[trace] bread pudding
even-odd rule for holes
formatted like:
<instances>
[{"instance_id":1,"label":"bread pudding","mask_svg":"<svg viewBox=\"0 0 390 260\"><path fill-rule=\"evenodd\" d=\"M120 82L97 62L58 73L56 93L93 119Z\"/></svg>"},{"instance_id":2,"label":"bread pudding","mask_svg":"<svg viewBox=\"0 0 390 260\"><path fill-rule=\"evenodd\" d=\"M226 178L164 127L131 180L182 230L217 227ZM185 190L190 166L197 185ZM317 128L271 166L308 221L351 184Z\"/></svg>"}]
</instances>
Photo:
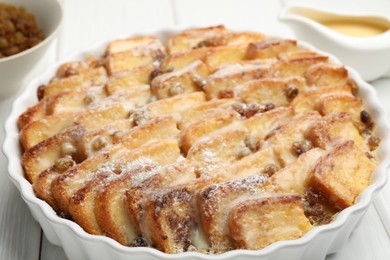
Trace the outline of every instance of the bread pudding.
<instances>
[{"instance_id":1,"label":"bread pudding","mask_svg":"<svg viewBox=\"0 0 390 260\"><path fill-rule=\"evenodd\" d=\"M62 64L49 82L37 88L38 103L19 116L20 138L23 150L22 162L26 178L32 185L37 196L48 203L60 216L74 221L90 234L107 236L128 247L152 247L170 254L188 251L217 254L236 249L259 250L277 241L298 239L314 227L332 222L339 212L355 203L361 193L371 182L371 176L378 164L376 151L381 139L374 134L375 123L358 92L359 88L342 65L332 63L328 56L300 46L296 41L276 38L253 32L230 32L223 26L186 30L173 36L165 44L153 36L140 36L112 41L101 56Z\"/></svg>"}]
</instances>

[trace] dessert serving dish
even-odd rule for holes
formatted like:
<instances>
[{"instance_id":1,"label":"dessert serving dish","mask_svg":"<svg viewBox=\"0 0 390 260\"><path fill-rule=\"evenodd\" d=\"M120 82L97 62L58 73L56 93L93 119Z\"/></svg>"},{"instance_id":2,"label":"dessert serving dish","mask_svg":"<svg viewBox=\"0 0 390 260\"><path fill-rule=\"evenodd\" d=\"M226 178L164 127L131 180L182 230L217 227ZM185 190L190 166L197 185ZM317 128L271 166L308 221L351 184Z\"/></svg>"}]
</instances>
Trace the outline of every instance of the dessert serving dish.
<instances>
[{"instance_id":1,"label":"dessert serving dish","mask_svg":"<svg viewBox=\"0 0 390 260\"><path fill-rule=\"evenodd\" d=\"M386 183L389 160L389 129L384 108L380 104L373 89L352 69L345 67L332 55L319 51L306 43L250 32L230 32L223 25L205 28L169 30L111 39L50 66L46 72L31 82L14 103L12 111L6 123L6 136L3 149L9 160L9 174L50 242L63 247L68 259L323 259L328 254L336 252L347 240L376 195Z\"/></svg>"}]
</instances>

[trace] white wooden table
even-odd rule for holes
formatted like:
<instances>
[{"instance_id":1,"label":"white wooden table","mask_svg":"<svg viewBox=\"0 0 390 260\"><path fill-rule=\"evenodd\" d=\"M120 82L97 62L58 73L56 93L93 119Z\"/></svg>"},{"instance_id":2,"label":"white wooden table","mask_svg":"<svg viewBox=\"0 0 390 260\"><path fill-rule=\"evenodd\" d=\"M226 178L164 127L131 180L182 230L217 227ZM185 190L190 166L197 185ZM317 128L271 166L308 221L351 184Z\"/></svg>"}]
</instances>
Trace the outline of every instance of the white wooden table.
<instances>
[{"instance_id":1,"label":"white wooden table","mask_svg":"<svg viewBox=\"0 0 390 260\"><path fill-rule=\"evenodd\" d=\"M292 32L284 25L278 22L277 16L282 7L293 2L303 2L287 0L137 0L61 0L64 6L65 18L61 34L44 59L31 74L30 78L41 73L47 64L64 57L75 51L86 47L102 39L113 39L124 32L128 34L178 25L194 25L199 26L221 24L234 27L240 27L274 34L281 33L293 37ZM0 159L1 172L0 177L0 260L21 260L54 259L59 260L67 259L62 249L49 243L42 232L39 226L33 219L28 209L16 189L7 177L7 161L2 153ZM354 232L346 245L336 254L331 255L326 258L336 260L347 259L376 259L380 260L390 259L390 190L390 185L383 191L372 206L370 207L361 224ZM346 8L350 10L369 11L375 11L390 16L390 0L363 1L365 0L345 1L341 5L335 0L325 2L335 8ZM381 101L390 109L390 79L381 79L371 83L377 88ZM4 122L9 112L13 98L0 101L0 121ZM4 139L4 132L1 128L0 133L1 144ZM317 0L318 4L326 4L321 2Z\"/></svg>"}]
</instances>

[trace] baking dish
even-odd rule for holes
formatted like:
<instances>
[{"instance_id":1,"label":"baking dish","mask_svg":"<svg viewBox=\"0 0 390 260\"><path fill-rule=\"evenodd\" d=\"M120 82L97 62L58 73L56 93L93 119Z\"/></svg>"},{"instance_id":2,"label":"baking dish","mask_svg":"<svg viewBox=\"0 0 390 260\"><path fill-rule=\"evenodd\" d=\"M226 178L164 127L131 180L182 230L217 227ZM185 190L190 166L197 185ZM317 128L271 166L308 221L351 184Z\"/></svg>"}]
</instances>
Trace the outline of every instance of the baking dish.
<instances>
[{"instance_id":1,"label":"baking dish","mask_svg":"<svg viewBox=\"0 0 390 260\"><path fill-rule=\"evenodd\" d=\"M189 252L170 255L151 248L134 248L126 247L107 237L87 234L83 229L74 222L58 217L54 210L45 202L36 197L31 185L24 177L20 158L22 153L19 143L19 131L17 125L17 118L26 108L36 103L36 89L39 85L47 82L55 73L58 66L67 61L79 60L88 55L101 55L107 43L114 39L108 39L86 50L74 54L66 59L52 65L40 76L30 82L23 92L14 102L11 114L5 123L6 136L3 147L4 152L9 161L8 169L10 178L18 188L31 211L33 216L40 224L49 241L54 244L63 247L68 259L265 259L323 259L328 254L336 252L347 240L377 194L385 185L387 178L386 172L390 161L389 153L390 139L388 134L390 129L386 121L386 112L379 102L373 87L363 81L361 77L352 69L348 68L350 76L360 87L359 95L365 98L365 107L372 115L377 124L375 132L382 140L379 150L378 157L381 162L372 178L372 183L361 195L356 204L342 211L332 223L312 229L300 239L287 241L279 241L259 251L243 250L234 250L218 255L207 255L196 252ZM155 32L144 32L145 35L154 35L164 40L169 36L187 28L177 28L170 30L163 30ZM316 50L310 44L299 42L301 47ZM322 53L329 56L332 63L339 64L338 60L330 54ZM117 38L129 37L131 35L123 35Z\"/></svg>"}]
</instances>

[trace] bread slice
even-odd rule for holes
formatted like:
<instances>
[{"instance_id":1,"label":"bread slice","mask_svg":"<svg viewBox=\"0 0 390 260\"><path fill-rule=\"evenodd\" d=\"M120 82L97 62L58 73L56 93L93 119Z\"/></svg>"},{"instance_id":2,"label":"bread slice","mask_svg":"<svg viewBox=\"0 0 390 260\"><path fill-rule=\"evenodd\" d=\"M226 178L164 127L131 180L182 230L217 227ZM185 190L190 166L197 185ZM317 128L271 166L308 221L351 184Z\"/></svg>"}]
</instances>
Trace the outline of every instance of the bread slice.
<instances>
[{"instance_id":1,"label":"bread slice","mask_svg":"<svg viewBox=\"0 0 390 260\"><path fill-rule=\"evenodd\" d=\"M78 165L70 172L65 173L52 184L52 188L53 194L63 212L67 213L67 206L69 197L79 188L83 181L94 176L94 171L103 164L111 164L120 165L120 160L126 160L127 156L131 156L131 150L140 146L158 140L167 136L171 138L177 136L178 132L176 128L176 124L172 118L166 118L161 120L156 120L142 126L130 130L127 136L123 136L120 144L112 147L106 151L102 151L94 156L89 158ZM153 130L156 131L161 130L160 135L154 136L156 138L152 138L149 134L153 134ZM115 161L119 159L119 163Z\"/></svg>"},{"instance_id":2,"label":"bread slice","mask_svg":"<svg viewBox=\"0 0 390 260\"><path fill-rule=\"evenodd\" d=\"M351 96L341 95L329 95L331 96L326 96L318 100L315 105L316 109L323 115L328 115L333 113L342 112L348 113L348 114L354 123L356 127L360 130L364 129L365 127L364 123L361 120L361 115L360 115L363 110L363 100L359 98Z\"/></svg>"},{"instance_id":3,"label":"bread slice","mask_svg":"<svg viewBox=\"0 0 390 260\"><path fill-rule=\"evenodd\" d=\"M254 42L259 42L267 40L267 36L261 33L251 32L241 32L235 33L229 32L229 33L222 36L217 39L223 42L221 45L223 44L227 46L232 46L239 45L243 46L248 45ZM203 45L210 45L206 42L204 42ZM212 41L211 45L213 45Z\"/></svg>"},{"instance_id":4,"label":"bread slice","mask_svg":"<svg viewBox=\"0 0 390 260\"><path fill-rule=\"evenodd\" d=\"M156 66L152 64L147 64L142 66L141 66L116 72L108 78L108 80L104 87L107 95L111 95L118 91L126 90L137 89L139 85L149 84L150 80L150 76L152 72L156 69Z\"/></svg>"},{"instance_id":5,"label":"bread slice","mask_svg":"<svg viewBox=\"0 0 390 260\"><path fill-rule=\"evenodd\" d=\"M270 182L278 192L286 193L296 193L303 197L308 187L308 181L314 168L317 164L318 159L326 152L319 148L314 148L300 155L297 160L292 164L286 166L286 167L275 173L270 177Z\"/></svg>"},{"instance_id":6,"label":"bread slice","mask_svg":"<svg viewBox=\"0 0 390 260\"><path fill-rule=\"evenodd\" d=\"M178 133L174 119L170 117L163 117L151 121L147 124L133 129L129 131L134 125L132 121L127 120L119 121L96 130L87 132L79 139L75 145L80 161L85 159L97 161L103 159L101 154L106 151L116 153L118 149L122 149L121 146L116 146L113 152L111 149L112 145L121 143L126 145L127 149L134 149L144 144L164 139L165 138L173 138L177 137ZM55 166L53 166L39 174L34 183L34 190L40 198L50 201L54 208L58 208L51 192L51 185L53 180L67 171L58 171ZM49 146L43 146L50 151L58 149L54 144L53 147ZM82 168L95 167L95 165L87 162ZM60 158L54 157L60 161L64 159ZM28 165L32 165L35 161L34 160ZM93 159L95 155L98 159ZM62 155L54 154L57 156Z\"/></svg>"},{"instance_id":7,"label":"bread slice","mask_svg":"<svg viewBox=\"0 0 390 260\"><path fill-rule=\"evenodd\" d=\"M342 86L348 84L349 77L348 72L344 66L324 63L319 63L321 64L316 64L308 68L304 74L308 85L317 87L334 86Z\"/></svg>"},{"instance_id":8,"label":"bread slice","mask_svg":"<svg viewBox=\"0 0 390 260\"><path fill-rule=\"evenodd\" d=\"M208 75L209 71L207 65L200 61L196 61L181 69L168 73L158 76L152 80L151 84L151 88L154 95L159 99L165 98L185 93L189 93L202 90L202 83Z\"/></svg>"},{"instance_id":9,"label":"bread slice","mask_svg":"<svg viewBox=\"0 0 390 260\"><path fill-rule=\"evenodd\" d=\"M38 197L46 201L58 212L61 212L58 208L51 192L51 184L53 180L64 173L68 169L58 169L57 165L66 159L70 167L77 163L81 162L88 158L92 157L99 152L110 149L112 145L120 142L120 131L125 132L134 126L133 121L127 120L120 120L96 130L86 131L81 126L77 126L43 141L26 152L23 158L25 166L33 169L38 175L33 180L33 188ZM81 128L82 131L76 139L72 134L74 130ZM56 140L46 144L45 142L52 139ZM68 159L69 151L72 157ZM43 161L42 158L48 158Z\"/></svg>"},{"instance_id":10,"label":"bread slice","mask_svg":"<svg viewBox=\"0 0 390 260\"><path fill-rule=\"evenodd\" d=\"M295 40L265 40L263 41L254 42L248 45L247 58L250 59L266 59L278 57L281 53L286 52L290 52L299 50L297 44Z\"/></svg>"},{"instance_id":11,"label":"bread slice","mask_svg":"<svg viewBox=\"0 0 390 260\"><path fill-rule=\"evenodd\" d=\"M46 107L47 105L50 101L51 97L46 97L48 98L44 98L39 102L35 105L30 107L18 117L18 126L20 130L32 122L36 121L43 118L46 114Z\"/></svg>"},{"instance_id":12,"label":"bread slice","mask_svg":"<svg viewBox=\"0 0 390 260\"><path fill-rule=\"evenodd\" d=\"M250 176L235 180L213 185L200 191L197 196L197 201L199 209L200 220L205 234L210 245L210 251L214 253L224 252L230 249L233 249L227 224L227 217L230 209L239 198L246 195L264 193L266 192L266 184L268 181L268 175L258 171L270 163L269 153L260 153L259 152L256 157L257 161L252 160L255 164L249 166L253 169L258 168L250 175L247 167L246 173L239 173L233 174L233 171L241 172L237 167L240 163L240 161L236 163L234 167L229 167L225 170L231 172L226 175L235 176L244 176L249 173ZM247 160L246 156L243 160Z\"/></svg>"},{"instance_id":13,"label":"bread slice","mask_svg":"<svg viewBox=\"0 0 390 260\"><path fill-rule=\"evenodd\" d=\"M243 177L257 173L259 170L260 165L265 165L271 162L277 163L271 149L266 151L259 152L245 157L229 166L225 163L226 168L219 168L215 163L212 166L214 170L207 173L205 172L195 173L200 175L199 179L167 189L162 189L157 195L152 193L145 203L144 210L145 210L143 224L145 230L143 233L148 242L167 252L180 252L186 249L190 244L205 249L207 243L195 237L202 236L202 229L193 223L197 223L198 210L194 203L194 194L201 189L212 184ZM188 158L188 160L195 166L196 172L200 172L197 158ZM168 223L181 223L180 228L184 229L178 234L174 234L177 228L176 224L169 225ZM219 158L223 158L224 154L218 154ZM187 214L182 216L182 212ZM228 138L229 142L233 142ZM172 212L180 212L177 214ZM160 202L163 201L163 206Z\"/></svg>"},{"instance_id":14,"label":"bread slice","mask_svg":"<svg viewBox=\"0 0 390 260\"><path fill-rule=\"evenodd\" d=\"M261 196L245 200L233 207L229 214L228 221L229 230L236 247L240 249L259 250L277 241L297 239L301 237L313 227L304 214L303 207L300 195L289 195Z\"/></svg>"},{"instance_id":15,"label":"bread slice","mask_svg":"<svg viewBox=\"0 0 390 260\"><path fill-rule=\"evenodd\" d=\"M203 60L207 65L209 67L210 71L214 71L221 65L227 63L237 62L242 61L246 59L247 47L246 49L247 44L243 44L241 45L223 46L212 48L203 59Z\"/></svg>"},{"instance_id":16,"label":"bread slice","mask_svg":"<svg viewBox=\"0 0 390 260\"><path fill-rule=\"evenodd\" d=\"M201 120L209 115L214 114L218 111L220 111L231 108L233 104L239 102L240 100L236 98L231 98L233 99L228 99L212 100L202 103L193 107L184 114L180 122L178 122L178 127L179 129L183 129L196 122Z\"/></svg>"},{"instance_id":17,"label":"bread slice","mask_svg":"<svg viewBox=\"0 0 390 260\"><path fill-rule=\"evenodd\" d=\"M251 117L244 121L245 126L247 127L250 132L250 135L256 140L262 143L264 138L270 133L284 124L289 122L293 117L293 110L289 107L280 107L282 108L277 108L263 113L259 113Z\"/></svg>"},{"instance_id":18,"label":"bread slice","mask_svg":"<svg viewBox=\"0 0 390 260\"><path fill-rule=\"evenodd\" d=\"M97 87L93 87L85 89L73 90L64 91L57 95L51 96L51 101L47 103L46 110L46 115L51 115L69 112L74 112L84 110L96 100L101 100L107 97L107 96L102 86Z\"/></svg>"},{"instance_id":19,"label":"bread slice","mask_svg":"<svg viewBox=\"0 0 390 260\"><path fill-rule=\"evenodd\" d=\"M182 184L197 179L195 169L188 160L183 160L159 169L157 171L153 171L154 174L148 176L140 181L132 182L132 184L126 192L126 199L128 211L133 224L134 225L135 233L142 237L143 235L148 236L147 232L142 229L142 221L144 213L144 205L145 199L159 189Z\"/></svg>"},{"instance_id":20,"label":"bread slice","mask_svg":"<svg viewBox=\"0 0 390 260\"><path fill-rule=\"evenodd\" d=\"M59 66L56 72L56 78L64 78L69 77L75 75L82 74L89 71L102 66L102 59L89 57L87 60L67 62Z\"/></svg>"},{"instance_id":21,"label":"bread slice","mask_svg":"<svg viewBox=\"0 0 390 260\"><path fill-rule=\"evenodd\" d=\"M161 42L157 38L153 37L135 37L133 38L123 39L112 42L106 49L106 57L105 66L109 75L113 75L119 72L129 70L140 68L143 70L151 65L156 68L158 67L160 62L165 56L165 49ZM133 73L137 73L137 71L133 71Z\"/></svg>"},{"instance_id":22,"label":"bread slice","mask_svg":"<svg viewBox=\"0 0 390 260\"><path fill-rule=\"evenodd\" d=\"M164 73L170 72L181 69L197 61L201 61L210 51L210 48L200 48L196 49L191 49L186 51L174 53L175 54L170 55L165 59L161 62L160 68L161 72L166 72Z\"/></svg>"},{"instance_id":23,"label":"bread slice","mask_svg":"<svg viewBox=\"0 0 390 260\"><path fill-rule=\"evenodd\" d=\"M51 115L55 114L80 111L84 109L91 103L89 102L97 99L101 99L106 97L103 87L99 86L100 87L94 87L75 90L71 91L72 90L65 91L53 96L47 96L40 100L40 102L35 105L31 107L25 112L19 116L18 124L21 130L27 125L32 122L36 121L43 118L47 115Z\"/></svg>"},{"instance_id":24,"label":"bread slice","mask_svg":"<svg viewBox=\"0 0 390 260\"><path fill-rule=\"evenodd\" d=\"M353 140L355 145L363 151L368 152L369 149L360 133L353 123L349 115L344 112L340 112L327 115L320 120L308 130L306 135L308 139L312 142L314 146L319 147L323 149L328 149L333 146L337 144L342 143L349 140Z\"/></svg>"},{"instance_id":25,"label":"bread slice","mask_svg":"<svg viewBox=\"0 0 390 260\"><path fill-rule=\"evenodd\" d=\"M106 106L117 103L121 103L127 106L128 109L136 108L149 102L151 95L150 87L147 85L138 85L130 89L125 89L121 91L118 91L108 96L104 92L104 90L78 92L78 93L73 92L67 93L61 93L61 98L56 99L52 101L47 110L49 114L58 114L66 112L87 110L88 109L92 109L103 106Z\"/></svg>"},{"instance_id":26,"label":"bread slice","mask_svg":"<svg viewBox=\"0 0 390 260\"><path fill-rule=\"evenodd\" d=\"M282 78L294 76L304 76L304 75L308 68L315 64L324 63L328 62L328 57L317 53L304 51L302 52L294 52L284 53L285 55L281 57L281 60L273 65L271 69L276 77L282 77Z\"/></svg>"},{"instance_id":27,"label":"bread slice","mask_svg":"<svg viewBox=\"0 0 390 260\"><path fill-rule=\"evenodd\" d=\"M180 121L184 114L191 108L204 102L205 102L205 96L203 92L193 92L195 93L184 94L178 95L173 97L160 100L149 104L140 109L133 111L131 117L134 119L135 123L139 125L144 123L155 118L166 115L170 115L174 117L178 121Z\"/></svg>"},{"instance_id":28,"label":"bread slice","mask_svg":"<svg viewBox=\"0 0 390 260\"><path fill-rule=\"evenodd\" d=\"M300 116L295 116L293 121L289 123L285 124L271 132L267 137L264 143L263 147L274 147L277 156L282 166L285 166L292 162L296 160L299 155L307 150L306 146L310 146L310 144L306 144L305 134L307 130L321 119L321 116L316 112L312 111ZM302 149L295 149L296 144L303 145Z\"/></svg>"},{"instance_id":29,"label":"bread slice","mask_svg":"<svg viewBox=\"0 0 390 260\"><path fill-rule=\"evenodd\" d=\"M213 38L217 37L222 36L228 32L224 26L220 25L218 26L209 27L205 28L195 29L186 30L170 38L168 42L168 50L169 54L173 54L179 52L189 50L197 46L201 42Z\"/></svg>"},{"instance_id":30,"label":"bread slice","mask_svg":"<svg viewBox=\"0 0 390 260\"><path fill-rule=\"evenodd\" d=\"M242 127L229 126L201 139L192 146L188 153L186 158L194 163L199 171L200 175L208 175L212 173L216 167L229 164L234 161L250 154L251 150L245 145L244 141L248 133L246 129Z\"/></svg>"},{"instance_id":31,"label":"bread slice","mask_svg":"<svg viewBox=\"0 0 390 260\"><path fill-rule=\"evenodd\" d=\"M208 250L208 242L201 238L204 237L202 229L198 220L201 209L198 209L196 205L196 192L213 184L247 176L252 175L259 171L259 166L269 162L275 162L274 156L271 149L262 153L249 155L239 160L234 161L231 168L227 162L228 152L217 154L218 158L224 159L223 163L216 164L212 162L211 167L213 170L208 171L199 167L200 161L196 158L187 158L195 168L195 173L200 177L196 180L159 190L152 194L146 199L143 207L144 211L142 225L143 235L149 244L169 253L181 252L187 250L190 245L194 246L200 250ZM231 138L227 138L229 145L236 141ZM228 133L233 134L234 130Z\"/></svg>"},{"instance_id":32,"label":"bread slice","mask_svg":"<svg viewBox=\"0 0 390 260\"><path fill-rule=\"evenodd\" d=\"M69 216L69 199L78 189L82 188L83 184L94 177L99 169L108 169L112 171L118 171L114 168L120 163L110 163L121 159L125 160L129 150L121 144L113 146L107 151L103 151L62 172L54 171L55 179L50 183L51 189L51 193L56 204L56 208L60 209L59 213L65 216Z\"/></svg>"},{"instance_id":33,"label":"bread slice","mask_svg":"<svg viewBox=\"0 0 390 260\"><path fill-rule=\"evenodd\" d=\"M163 72L165 72L182 68L197 60L202 60L213 70L222 63L245 60L246 56L246 46L252 42L264 39L264 35L256 33L229 33L200 41L195 48L192 48L178 52L172 53L163 62L161 68Z\"/></svg>"},{"instance_id":34,"label":"bread slice","mask_svg":"<svg viewBox=\"0 0 390 260\"><path fill-rule=\"evenodd\" d=\"M359 149L351 139L337 146L331 150L319 160L309 181L309 186L315 194L327 198L327 204L332 206L337 209L343 209L354 204L356 200L363 190L370 184L371 176L375 169L376 163L368 158L367 157L364 152Z\"/></svg>"},{"instance_id":35,"label":"bread slice","mask_svg":"<svg viewBox=\"0 0 390 260\"><path fill-rule=\"evenodd\" d=\"M352 90L350 85L345 85L341 86L323 87L322 88L310 90L300 95L293 100L291 104L296 114L301 114L315 109L317 101L322 98L333 95L341 96L348 96L352 97Z\"/></svg>"},{"instance_id":36,"label":"bread slice","mask_svg":"<svg viewBox=\"0 0 390 260\"><path fill-rule=\"evenodd\" d=\"M259 79L247 82L240 86L234 89L234 96L241 98L244 103L249 104L256 104L265 105L271 103L277 107L282 106L289 106L290 102L297 96L305 91L306 84L304 79L300 77L290 77L281 79L277 78L271 78Z\"/></svg>"},{"instance_id":37,"label":"bread slice","mask_svg":"<svg viewBox=\"0 0 390 260\"><path fill-rule=\"evenodd\" d=\"M21 143L25 151L28 150L42 141L64 130L72 125L75 113L65 113L60 116L56 115L50 116L46 116L45 118L32 122L22 129L20 133L20 137Z\"/></svg>"},{"instance_id":38,"label":"bread slice","mask_svg":"<svg viewBox=\"0 0 390 260\"><path fill-rule=\"evenodd\" d=\"M156 66L158 61L156 57L151 56L147 54L140 54L136 53L136 54L132 51L126 51L124 52L115 53L107 57L105 65L109 74L109 75L113 75L119 72L133 69L146 66L152 64L156 61Z\"/></svg>"},{"instance_id":39,"label":"bread slice","mask_svg":"<svg viewBox=\"0 0 390 260\"><path fill-rule=\"evenodd\" d=\"M119 175L112 172L102 173L108 177L103 177L100 182L95 183L87 182L87 186L84 186L71 196L69 204L69 211L72 218L87 230L99 231L98 226L101 230L100 234L105 234L115 239L119 242L125 245L129 245L135 238L134 229L127 212L124 199L124 194L130 185L132 181L136 181L139 178L143 178L151 171L155 170L159 167L176 161L180 153L176 142L161 141L135 149L132 153L136 155L123 165L123 170ZM92 180L99 179L98 176ZM139 149L143 152L138 153Z\"/></svg>"},{"instance_id":40,"label":"bread slice","mask_svg":"<svg viewBox=\"0 0 390 260\"><path fill-rule=\"evenodd\" d=\"M44 96L51 96L59 94L64 91L71 90L69 91L104 85L107 81L107 73L103 67L99 67L94 69L88 70L82 73L74 75L64 78L55 78L48 84L46 86L44 90Z\"/></svg>"},{"instance_id":41,"label":"bread slice","mask_svg":"<svg viewBox=\"0 0 390 260\"><path fill-rule=\"evenodd\" d=\"M144 207L144 213L142 221L142 227L144 237L149 245L153 246L166 253L177 253L187 251L191 244L191 237L198 232L199 226L197 226L197 214L194 205L194 192L206 186L211 184L209 179L198 179L184 184L158 190L152 194L145 200Z\"/></svg>"},{"instance_id":42,"label":"bread slice","mask_svg":"<svg viewBox=\"0 0 390 260\"><path fill-rule=\"evenodd\" d=\"M109 106L119 102L127 105L128 109L136 108L150 101L151 95L150 87L147 85L137 85L130 89L124 89L111 95L107 96L103 87L97 87L72 91L64 91L57 95L51 96L43 99L36 106L32 107L25 113L20 116L19 121L19 125L23 127L30 123L42 119L48 115L56 115L64 113L81 112L90 109L95 109L104 106Z\"/></svg>"},{"instance_id":43,"label":"bread slice","mask_svg":"<svg viewBox=\"0 0 390 260\"><path fill-rule=\"evenodd\" d=\"M234 97L234 88L243 83L254 79L258 79L264 77L269 71L269 65L261 63L260 64L252 63L242 64L237 64L225 65L209 76L206 84L204 90L208 99L219 98L230 98Z\"/></svg>"},{"instance_id":44,"label":"bread slice","mask_svg":"<svg viewBox=\"0 0 390 260\"><path fill-rule=\"evenodd\" d=\"M110 42L106 48L105 55L108 56L116 53L130 51L149 54L151 53L158 52L164 53L165 49L163 45L157 37L149 36L140 36L138 37L133 37L121 39L113 40L115 41Z\"/></svg>"},{"instance_id":45,"label":"bread slice","mask_svg":"<svg viewBox=\"0 0 390 260\"><path fill-rule=\"evenodd\" d=\"M121 142L121 137L134 127L134 121L127 119L119 120L112 123L102 127L94 130L88 131L79 137L77 141L77 146L78 154L81 159L85 159L90 157L102 150L107 149L113 145Z\"/></svg>"},{"instance_id":46,"label":"bread slice","mask_svg":"<svg viewBox=\"0 0 390 260\"><path fill-rule=\"evenodd\" d=\"M104 106L86 111L65 113L47 116L37 121L31 123L21 130L21 142L25 150L29 149L40 142L74 125L82 125L85 129L90 130L95 129L113 122L117 120L127 118L129 115L128 109L122 104L114 104L104 107Z\"/></svg>"},{"instance_id":47,"label":"bread slice","mask_svg":"<svg viewBox=\"0 0 390 260\"><path fill-rule=\"evenodd\" d=\"M25 173L27 179L30 183L34 183L36 178L40 173L49 168L53 166L58 159L67 155L72 157L76 161L81 161L77 153L77 138L83 134L85 130L80 126L76 126L66 131L53 136L44 140L30 149L25 152L22 157L22 163Z\"/></svg>"},{"instance_id":48,"label":"bread slice","mask_svg":"<svg viewBox=\"0 0 390 260\"><path fill-rule=\"evenodd\" d=\"M211 134L215 131L221 128L230 124L235 120L237 120L241 117L238 113L232 110L220 110L215 112L191 124L187 128L182 129L181 134L181 148L184 154L187 154L188 151L192 146L194 144L203 137Z\"/></svg>"}]
</instances>

